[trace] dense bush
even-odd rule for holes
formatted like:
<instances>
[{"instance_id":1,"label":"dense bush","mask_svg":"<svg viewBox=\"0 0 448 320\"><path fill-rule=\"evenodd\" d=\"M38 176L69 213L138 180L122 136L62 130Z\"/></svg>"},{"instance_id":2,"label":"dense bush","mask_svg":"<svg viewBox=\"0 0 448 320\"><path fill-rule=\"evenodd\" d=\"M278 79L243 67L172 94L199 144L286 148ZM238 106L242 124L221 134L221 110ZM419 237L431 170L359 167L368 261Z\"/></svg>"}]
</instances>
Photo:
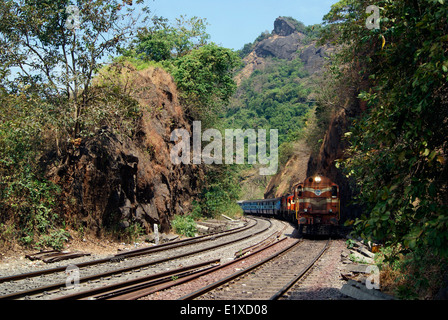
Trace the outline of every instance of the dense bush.
<instances>
[{"instance_id":1,"label":"dense bush","mask_svg":"<svg viewBox=\"0 0 448 320\"><path fill-rule=\"evenodd\" d=\"M0 101L0 113L4 116L0 124L0 239L5 244L18 240L21 244L30 245L35 244L40 247L51 246L60 248L68 235L59 229L61 218L55 209L55 205L59 191L58 187L44 178L44 174L38 164L44 148L43 129L48 122L48 106L37 97L32 95L25 96L2 94ZM47 238L41 238L44 234Z\"/></svg>"},{"instance_id":2,"label":"dense bush","mask_svg":"<svg viewBox=\"0 0 448 320\"><path fill-rule=\"evenodd\" d=\"M196 224L192 216L181 216L177 215L179 216L175 216L171 223L176 233L187 237L194 237L197 231L196 226Z\"/></svg>"},{"instance_id":3,"label":"dense bush","mask_svg":"<svg viewBox=\"0 0 448 320\"><path fill-rule=\"evenodd\" d=\"M448 91L447 80L448 70L447 43L448 25L448 7L444 1L421 0L417 1L365 1L346 0L336 3L325 19L331 25L328 30L329 37L344 48L339 55L340 61L336 75L342 77L354 71L359 77L357 97L366 104L366 109L360 116L353 119L353 128L346 135L351 145L344 166L348 175L354 178L361 191L357 201L366 206L366 214L354 223L357 231L362 237L401 247L402 252L424 252L427 247L440 257L448 257L448 182L447 149ZM366 27L367 14L366 7L373 4L380 8L380 28L371 30Z\"/></svg>"}]
</instances>

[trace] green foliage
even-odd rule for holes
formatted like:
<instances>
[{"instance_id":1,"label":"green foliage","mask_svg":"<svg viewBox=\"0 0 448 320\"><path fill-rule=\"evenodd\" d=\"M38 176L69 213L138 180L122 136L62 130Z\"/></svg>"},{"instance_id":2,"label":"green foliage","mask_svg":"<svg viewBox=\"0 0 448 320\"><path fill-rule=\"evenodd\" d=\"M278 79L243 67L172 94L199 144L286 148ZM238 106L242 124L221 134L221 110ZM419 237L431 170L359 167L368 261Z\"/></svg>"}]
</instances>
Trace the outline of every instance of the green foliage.
<instances>
[{"instance_id":1,"label":"green foliage","mask_svg":"<svg viewBox=\"0 0 448 320\"><path fill-rule=\"evenodd\" d=\"M14 231L8 228L0 236L6 242L16 239L27 245L39 244L39 238L48 237L45 243L59 247L64 240L54 233L57 227L61 223L60 218L55 209L57 196L60 188L45 179L36 164L38 158L43 147L43 141L41 137L42 126L45 122L41 113L47 112L45 103L37 104L38 98L29 95L21 96L3 95L0 100L0 112L4 117L0 125L0 224L5 225L15 225Z\"/></svg>"},{"instance_id":2,"label":"green foliage","mask_svg":"<svg viewBox=\"0 0 448 320\"><path fill-rule=\"evenodd\" d=\"M66 23L72 21L74 12L67 10L71 2L66 0L50 1L15 1L5 0L1 2L0 19L0 80L0 111L2 118L0 125L0 235L4 243L17 240L26 245L38 247L49 246L60 249L68 237L65 227L65 222L58 210L60 189L45 178L45 169L59 161L60 165L76 147L74 142L90 135L104 125L129 127L139 114L138 105L125 91L109 82L103 86L93 83L94 76L103 65L107 55L113 55L137 26L130 7L121 1L76 1L75 5L79 8L79 25L72 29Z\"/></svg>"},{"instance_id":3,"label":"green foliage","mask_svg":"<svg viewBox=\"0 0 448 320\"><path fill-rule=\"evenodd\" d=\"M89 113L95 94L92 90L92 80L95 74L104 64L104 58L117 52L118 48L126 42L128 37L137 28L132 7L123 8L123 2L116 0L112 1L98 0L94 1L80 0L75 2L79 12L75 13L67 10L71 2L66 0L50 1L20 1L2 0L1 4L0 21L0 59L3 65L2 75L13 74L14 80L3 78L4 87L13 92L17 92L22 85L28 86L55 106L56 110L62 110L55 119L73 139L78 138L83 129L83 120ZM79 24L73 22L78 18ZM142 12L148 11L143 7ZM138 0L137 5L143 1Z\"/></svg>"},{"instance_id":4,"label":"green foliage","mask_svg":"<svg viewBox=\"0 0 448 320\"><path fill-rule=\"evenodd\" d=\"M191 216L182 216L178 215L174 217L174 218L171 222L172 226L173 226L176 233L187 237L194 237L197 231L196 226L196 224L194 220Z\"/></svg>"},{"instance_id":5,"label":"green foliage","mask_svg":"<svg viewBox=\"0 0 448 320\"><path fill-rule=\"evenodd\" d=\"M223 107L228 103L236 88L236 85L233 79L233 71L239 63L238 55L229 49L220 47L215 44L208 44L175 61L175 68L172 73L183 98L184 98L194 118L203 121L205 127L208 127L217 121L217 115L223 112Z\"/></svg>"},{"instance_id":6,"label":"green foliage","mask_svg":"<svg viewBox=\"0 0 448 320\"><path fill-rule=\"evenodd\" d=\"M206 166L206 175L204 180L197 200L193 200L193 208L189 217L197 220L203 218L203 217L212 218L218 217L221 213L232 217L240 214L241 210L236 201L240 200L241 188L239 180L240 174L240 169L235 165L222 165L218 166Z\"/></svg>"},{"instance_id":7,"label":"green foliage","mask_svg":"<svg viewBox=\"0 0 448 320\"><path fill-rule=\"evenodd\" d=\"M181 15L172 26L167 19L157 17L153 18L153 25L140 31L137 37L129 48L125 50L121 50L125 58L138 66L142 63L146 63L150 61L158 63L172 74L193 119L203 121L203 127L211 127L214 122L218 121L218 117L234 92L236 87L233 78L233 72L240 62L237 54L228 49L207 42L210 36L206 32L207 23L205 19L194 17L189 19Z\"/></svg>"},{"instance_id":8,"label":"green foliage","mask_svg":"<svg viewBox=\"0 0 448 320\"><path fill-rule=\"evenodd\" d=\"M154 61L158 62L178 58L190 53L192 50L197 49L205 45L210 37L206 32L206 28L207 24L206 19L195 17L188 19L184 16L176 19L175 25L170 25L167 19L160 17L154 17L152 20L153 23L151 27L147 27L140 31L133 45L128 49L123 51L125 56L138 57L144 61Z\"/></svg>"},{"instance_id":9,"label":"green foliage","mask_svg":"<svg viewBox=\"0 0 448 320\"><path fill-rule=\"evenodd\" d=\"M292 61L287 61L273 58L263 70L256 70L247 80L243 81L238 91L232 107L228 109L226 117L229 126L244 129L279 129L279 145L286 141L296 141L299 133L303 128L307 117L307 113L310 109L310 103L307 102L307 98L312 90L301 81L309 75L304 69L300 57Z\"/></svg>"},{"instance_id":10,"label":"green foliage","mask_svg":"<svg viewBox=\"0 0 448 320\"><path fill-rule=\"evenodd\" d=\"M347 247L348 249L352 249L354 245L355 241L351 239L347 239L346 242Z\"/></svg>"},{"instance_id":11,"label":"green foliage","mask_svg":"<svg viewBox=\"0 0 448 320\"><path fill-rule=\"evenodd\" d=\"M48 247L51 247L56 250L62 250L64 247L65 241L66 243L69 239L69 235L70 236L68 232L62 229L57 229L48 234L43 234L40 238L38 242L36 244L36 248L41 249Z\"/></svg>"},{"instance_id":12,"label":"green foliage","mask_svg":"<svg viewBox=\"0 0 448 320\"><path fill-rule=\"evenodd\" d=\"M347 174L353 177L362 191L357 201L366 206L368 213L355 222L356 231L365 238L381 240L393 244L403 243L405 251L415 251L427 247L433 248L436 254L448 257L448 207L447 190L448 172L446 162L447 154L447 140L448 98L447 75L448 59L447 55L448 7L441 1L360 1L347 0L336 3L326 18L330 25L327 36L345 47L340 56L346 70L355 69L364 79L364 90L359 91L359 99L367 103L367 110L355 121L350 133L346 135L351 145L349 152L350 157L344 162ZM364 24L368 16L365 12L366 6L374 4L380 8L381 20L380 30L369 30Z\"/></svg>"},{"instance_id":13,"label":"green foliage","mask_svg":"<svg viewBox=\"0 0 448 320\"><path fill-rule=\"evenodd\" d=\"M433 298L437 293L442 285L448 269L448 259L442 258L430 248L419 248L410 253L396 255L400 248L392 247L383 247L375 257L375 262L381 270L382 275L381 284L382 288L387 288L395 294L395 296L401 299L424 299ZM391 256L395 256L395 259L390 259Z\"/></svg>"},{"instance_id":14,"label":"green foliage","mask_svg":"<svg viewBox=\"0 0 448 320\"><path fill-rule=\"evenodd\" d=\"M125 230L124 234L121 235L121 238L126 239L124 240L130 243L135 242L140 236L144 235L145 231L143 227L138 223L131 223Z\"/></svg>"}]
</instances>

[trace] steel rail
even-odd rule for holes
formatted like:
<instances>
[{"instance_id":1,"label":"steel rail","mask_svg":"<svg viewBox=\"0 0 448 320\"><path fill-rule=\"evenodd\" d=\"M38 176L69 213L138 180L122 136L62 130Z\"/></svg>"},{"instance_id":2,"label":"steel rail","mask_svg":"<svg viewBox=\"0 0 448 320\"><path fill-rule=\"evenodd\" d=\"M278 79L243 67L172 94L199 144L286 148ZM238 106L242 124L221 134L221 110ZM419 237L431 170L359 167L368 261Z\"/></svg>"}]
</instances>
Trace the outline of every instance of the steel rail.
<instances>
[{"instance_id":1,"label":"steel rail","mask_svg":"<svg viewBox=\"0 0 448 320\"><path fill-rule=\"evenodd\" d=\"M282 296L309 271L320 258L329 247L329 246L331 239L329 239L322 250L318 253L316 257L296 276L288 283L269 299L270 300L277 300Z\"/></svg>"},{"instance_id":2,"label":"steel rail","mask_svg":"<svg viewBox=\"0 0 448 320\"><path fill-rule=\"evenodd\" d=\"M246 248L242 249L234 253L235 258L239 258L246 255L251 252L257 250L258 248L262 248L279 239L283 233L283 232L286 228L286 224L284 224L283 228L280 230L273 233L265 239L256 244L250 246ZM284 223L283 221L280 222Z\"/></svg>"},{"instance_id":3,"label":"steel rail","mask_svg":"<svg viewBox=\"0 0 448 320\"><path fill-rule=\"evenodd\" d=\"M98 299L106 295L110 295L113 293L118 293L118 290L134 290L137 286L141 287L150 286L154 286L154 284L158 284L162 281L175 276L184 277L193 273L205 270L199 268L219 263L220 258L188 266L151 275L117 283L101 287L74 293L53 299L54 300L74 300L103 295L95 299Z\"/></svg>"},{"instance_id":4,"label":"steel rail","mask_svg":"<svg viewBox=\"0 0 448 320\"><path fill-rule=\"evenodd\" d=\"M80 283L104 277L110 276L117 273L121 273L130 271L134 269L138 269L152 265L158 264L169 261L200 253L240 241L244 240L257 234L263 232L271 227L272 223L271 221L271 225L268 227L259 231L237 239L228 241L224 243L205 248L192 251L181 254L144 263L129 267L122 268L107 272L80 278L79 281ZM42 292L54 290L66 286L65 282L61 282L46 286L40 287L18 292L0 296L0 300L9 299L17 299L23 297L37 294Z\"/></svg>"},{"instance_id":5,"label":"steel rail","mask_svg":"<svg viewBox=\"0 0 448 320\"><path fill-rule=\"evenodd\" d=\"M245 269L235 273L225 278L215 282L207 286L187 295L183 296L178 300L191 300L196 298L218 287L255 269L273 259L291 250L302 243L301 238L292 244L288 247L255 264L251 265L251 266Z\"/></svg>"},{"instance_id":6,"label":"steel rail","mask_svg":"<svg viewBox=\"0 0 448 320\"><path fill-rule=\"evenodd\" d=\"M247 225L230 230L218 232L216 233L197 237L180 240L151 247L138 249L123 253L120 253L106 258L94 260L76 264L78 268L111 262L118 260L136 256L143 255L160 251L177 248L188 245L207 241L212 238L221 237L235 233L244 231L255 226L257 224L250 226ZM69 265L67 265L60 267L52 268L14 275L4 277L0 277L0 283L19 280L59 272L64 272Z\"/></svg>"},{"instance_id":7,"label":"steel rail","mask_svg":"<svg viewBox=\"0 0 448 320\"><path fill-rule=\"evenodd\" d=\"M168 289L174 286L177 286L184 283L189 282L208 274L219 270L227 267L233 264L239 263L240 261L249 257L257 254L265 250L286 240L288 238L284 238L280 240L265 247L246 255L247 256L237 258L229 262L214 267L203 271L193 275L191 275L179 280L173 281L171 283L160 285L154 287L141 290L125 295L117 297L112 298L111 300L135 300L142 297L152 294L156 292Z\"/></svg>"}]
</instances>

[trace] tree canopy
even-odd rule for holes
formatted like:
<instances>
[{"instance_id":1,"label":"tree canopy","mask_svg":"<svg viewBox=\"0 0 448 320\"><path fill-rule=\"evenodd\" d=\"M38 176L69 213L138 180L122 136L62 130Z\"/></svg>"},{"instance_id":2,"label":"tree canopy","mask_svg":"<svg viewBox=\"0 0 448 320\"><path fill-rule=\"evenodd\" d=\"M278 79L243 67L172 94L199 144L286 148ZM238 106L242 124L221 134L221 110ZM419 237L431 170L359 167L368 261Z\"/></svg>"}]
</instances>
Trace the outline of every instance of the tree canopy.
<instances>
[{"instance_id":1,"label":"tree canopy","mask_svg":"<svg viewBox=\"0 0 448 320\"><path fill-rule=\"evenodd\" d=\"M443 256L448 257L448 173L447 160L448 88L447 84L448 66L448 7L444 0L394 1L375 1L343 0L335 4L324 19L330 27L326 37L341 46L340 61L336 70L336 77L342 78L351 71L357 72L357 89L359 98L366 103L366 109L360 116L353 119L353 126L346 136L351 145L347 158L343 163L347 174L355 180L360 189L358 201L366 206L366 214L354 223L358 233L365 238L402 246L403 251L413 251L428 248ZM379 28L366 28L366 21L371 18L366 9L369 5L376 5L380 15Z\"/></svg>"},{"instance_id":2,"label":"tree canopy","mask_svg":"<svg viewBox=\"0 0 448 320\"><path fill-rule=\"evenodd\" d=\"M268 60L266 67L262 70L255 70L249 78L243 81L227 113L227 121L230 125L246 129L250 128L269 129L279 129L279 143L296 140L299 133L305 125L306 116L311 104L307 99L312 90L310 86L305 84L305 80L308 76L308 72L304 69L303 64L300 58L290 61L275 58ZM289 121L284 121L286 117Z\"/></svg>"}]
</instances>

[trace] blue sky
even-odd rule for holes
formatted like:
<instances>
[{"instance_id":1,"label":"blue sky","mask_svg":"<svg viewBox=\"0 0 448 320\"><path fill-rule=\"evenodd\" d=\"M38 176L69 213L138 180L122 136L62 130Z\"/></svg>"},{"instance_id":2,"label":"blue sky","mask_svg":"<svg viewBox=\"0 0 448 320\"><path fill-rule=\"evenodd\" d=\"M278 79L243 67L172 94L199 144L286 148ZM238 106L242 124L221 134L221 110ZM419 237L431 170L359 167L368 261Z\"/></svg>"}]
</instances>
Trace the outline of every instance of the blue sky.
<instances>
[{"instance_id":1,"label":"blue sky","mask_svg":"<svg viewBox=\"0 0 448 320\"><path fill-rule=\"evenodd\" d=\"M187 15L187 17L197 16L202 18L206 18L209 25L207 29L212 41L223 46L237 50L242 48L244 44L254 41L258 35L267 30L272 32L275 19L280 16L290 16L302 22L306 25L316 24L322 22L322 17L329 12L331 5L337 2L337 0L218 0L155 0L146 2L153 14L167 18L172 21L181 15Z\"/></svg>"}]
</instances>

